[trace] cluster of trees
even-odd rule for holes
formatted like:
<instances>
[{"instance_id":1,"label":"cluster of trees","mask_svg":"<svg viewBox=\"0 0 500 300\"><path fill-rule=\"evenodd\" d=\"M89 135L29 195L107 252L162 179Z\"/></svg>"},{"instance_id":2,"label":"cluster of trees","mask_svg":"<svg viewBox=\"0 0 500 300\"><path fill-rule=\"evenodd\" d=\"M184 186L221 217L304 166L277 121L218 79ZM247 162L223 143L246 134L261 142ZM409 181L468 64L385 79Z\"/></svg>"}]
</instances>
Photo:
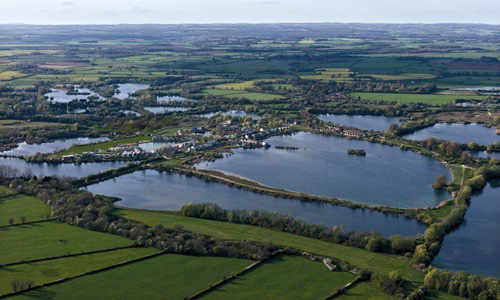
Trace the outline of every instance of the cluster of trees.
<instances>
[{"instance_id":1,"label":"cluster of trees","mask_svg":"<svg viewBox=\"0 0 500 300\"><path fill-rule=\"evenodd\" d=\"M207 203L200 203L198 204L189 204L182 207L181 212L185 216L237 223L254 225L275 230L328 241L331 242L365 249L369 251L411 256L418 242L415 238L407 237L405 238L400 235L396 235L386 238L376 232L357 232L337 227L327 227L321 224L308 224L297 218L275 212L271 212L251 210L224 210L215 204Z\"/></svg>"},{"instance_id":2,"label":"cluster of trees","mask_svg":"<svg viewBox=\"0 0 500 300\"><path fill-rule=\"evenodd\" d=\"M424 283L427 288L444 292L452 295L459 296L464 298L485 300L492 299L500 299L500 283L498 279L492 278L485 278L478 275L471 275L464 272L463 271L453 274L447 271L440 271L437 269L431 269L426 275L424 279Z\"/></svg>"},{"instance_id":3,"label":"cluster of trees","mask_svg":"<svg viewBox=\"0 0 500 300\"><path fill-rule=\"evenodd\" d=\"M35 286L35 282L34 280L18 279L14 279L9 283L11 283L11 287L14 292L22 291L28 289L29 289Z\"/></svg>"},{"instance_id":4,"label":"cluster of trees","mask_svg":"<svg viewBox=\"0 0 500 300\"><path fill-rule=\"evenodd\" d=\"M119 235L132 240L139 245L151 246L167 252L197 255L209 255L260 260L270 256L277 248L271 244L263 244L250 241L228 241L191 232L186 230L179 226L172 228L165 228L160 225L153 228L138 222L119 218L113 214L112 201L75 188L70 182L63 182L54 178L46 177L42 179L3 179L4 183L9 185L9 187L19 192L35 196L43 200L51 209L53 216L66 223L91 230Z\"/></svg>"}]
</instances>

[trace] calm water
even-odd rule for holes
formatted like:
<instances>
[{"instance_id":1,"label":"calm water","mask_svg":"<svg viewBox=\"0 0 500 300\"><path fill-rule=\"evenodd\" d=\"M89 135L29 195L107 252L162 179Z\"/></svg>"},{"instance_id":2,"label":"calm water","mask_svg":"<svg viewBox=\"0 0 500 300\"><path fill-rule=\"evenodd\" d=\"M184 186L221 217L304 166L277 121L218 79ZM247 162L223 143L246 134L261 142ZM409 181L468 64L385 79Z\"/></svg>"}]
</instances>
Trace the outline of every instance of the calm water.
<instances>
[{"instance_id":1,"label":"calm water","mask_svg":"<svg viewBox=\"0 0 500 300\"><path fill-rule=\"evenodd\" d=\"M138 117L141 116L141 113L135 111L129 110L121 110L119 111L127 115L130 114L134 115Z\"/></svg>"},{"instance_id":2,"label":"calm water","mask_svg":"<svg viewBox=\"0 0 500 300\"><path fill-rule=\"evenodd\" d=\"M197 100L188 99L180 96L169 95L165 96L157 97L157 102L160 103L167 103L175 101L183 102L188 101L195 101Z\"/></svg>"},{"instance_id":3,"label":"calm water","mask_svg":"<svg viewBox=\"0 0 500 300\"><path fill-rule=\"evenodd\" d=\"M414 220L399 216L364 210L359 210L327 204L312 203L263 195L213 182L208 182L198 178L169 173L161 173L151 170L145 170L125 175L87 187L90 192L122 198L116 205L134 208L164 210L179 210L184 204L191 203L208 202L217 204L226 209L240 209L276 211L285 214L290 214L310 223L317 223L324 222L326 226L343 225L348 229L370 231L375 229L387 236L393 234L401 234L405 236L414 236L425 231L425 225Z\"/></svg>"},{"instance_id":4,"label":"calm water","mask_svg":"<svg viewBox=\"0 0 500 300\"><path fill-rule=\"evenodd\" d=\"M125 83L127 84L118 84L118 88L117 89L119 92L112 96L115 98L123 100L123 99L130 98L135 98L128 95L135 93L137 91L146 89L150 87L150 86L151 85L147 84Z\"/></svg>"},{"instance_id":5,"label":"calm water","mask_svg":"<svg viewBox=\"0 0 500 300\"><path fill-rule=\"evenodd\" d=\"M205 114L199 115L199 117L207 118L211 118L217 115L217 114L221 114L225 116L240 117L246 117L246 116L250 117L254 120L257 120L261 118L261 116L257 114L253 113L250 113L238 110L228 110L230 111L223 112L219 111L217 112L213 112Z\"/></svg>"},{"instance_id":6,"label":"calm water","mask_svg":"<svg viewBox=\"0 0 500 300\"><path fill-rule=\"evenodd\" d=\"M0 152L2 154L21 156L27 155L32 156L39 152L43 154L52 153L57 150L64 150L70 148L74 144L86 144L100 142L108 140L108 138L77 138L61 140L39 144L28 144L25 142L18 144L18 147L8 151Z\"/></svg>"},{"instance_id":7,"label":"calm water","mask_svg":"<svg viewBox=\"0 0 500 300\"><path fill-rule=\"evenodd\" d=\"M398 207L422 207L435 205L449 197L449 193L436 191L431 186L439 175L446 174L451 178L449 170L438 160L394 147L384 146L379 144L336 137L327 137L303 132L290 136L277 136L266 140L273 146L293 146L301 149L293 151L279 150L274 148L247 150L239 148L235 150L235 154L211 163L201 163L196 168L219 170L248 178L269 186L317 195L334 197L360 203ZM348 149L365 149L368 156L355 156L346 154Z\"/></svg>"},{"instance_id":8,"label":"calm water","mask_svg":"<svg viewBox=\"0 0 500 300\"><path fill-rule=\"evenodd\" d=\"M175 143L159 142L149 142L147 143L142 143L138 144L139 147L145 151L149 152L153 152L153 151L158 149L169 145L173 145Z\"/></svg>"},{"instance_id":9,"label":"calm water","mask_svg":"<svg viewBox=\"0 0 500 300\"><path fill-rule=\"evenodd\" d=\"M76 99L79 100L86 100L90 97L97 97L102 100L104 99L103 97L87 88L82 88L78 86L74 86L77 88L77 92L82 93L91 93L88 95L82 95L78 94L76 95L72 94L68 94L68 91L64 89L53 89L48 93L43 96L47 96L49 100L55 102L59 102L66 103Z\"/></svg>"},{"instance_id":10,"label":"calm water","mask_svg":"<svg viewBox=\"0 0 500 300\"><path fill-rule=\"evenodd\" d=\"M116 168L123 167L127 162L100 162L96 163L68 164L58 164L36 163L29 163L19 158L6 158L0 157L0 165L7 165L18 169L21 173L30 168L33 173L38 176L43 173L43 174L48 176L57 175L60 177L66 176L67 177L76 177L78 178L105 171L111 168Z\"/></svg>"},{"instance_id":11,"label":"calm water","mask_svg":"<svg viewBox=\"0 0 500 300\"><path fill-rule=\"evenodd\" d=\"M475 142L479 144L488 145L492 144L493 142L500 141L500 135L495 134L495 129L485 127L480 124L470 124L466 125L462 124L454 124L438 123L431 127L425 128L414 133L404 136L405 138L413 140L424 140L431 137L438 139L454 141L464 144L468 144L470 142Z\"/></svg>"},{"instance_id":12,"label":"calm water","mask_svg":"<svg viewBox=\"0 0 500 300\"><path fill-rule=\"evenodd\" d=\"M144 109L151 112L155 114L160 114L168 112L171 112L186 111L190 109L186 107L154 107L146 106L148 107L144 107Z\"/></svg>"},{"instance_id":13,"label":"calm water","mask_svg":"<svg viewBox=\"0 0 500 300\"><path fill-rule=\"evenodd\" d=\"M472 197L470 206L466 214L464 223L456 230L445 237L443 245L439 254L433 261L433 265L453 271L463 270L472 274L479 274L485 276L489 276L500 277L500 236L499 232L500 226L500 188L497 181L495 189L489 183L480 195Z\"/></svg>"},{"instance_id":14,"label":"calm water","mask_svg":"<svg viewBox=\"0 0 500 300\"><path fill-rule=\"evenodd\" d=\"M477 152L473 151L469 151L469 153L471 156L483 158L489 157L491 158L500 159L500 152L495 152L479 151Z\"/></svg>"},{"instance_id":15,"label":"calm water","mask_svg":"<svg viewBox=\"0 0 500 300\"><path fill-rule=\"evenodd\" d=\"M349 126L358 128L364 130L368 130L383 131L388 130L390 125L394 123L401 124L397 117L376 116L362 115L344 115L325 114L321 115L318 115L318 118L323 121L343 126Z\"/></svg>"}]
</instances>

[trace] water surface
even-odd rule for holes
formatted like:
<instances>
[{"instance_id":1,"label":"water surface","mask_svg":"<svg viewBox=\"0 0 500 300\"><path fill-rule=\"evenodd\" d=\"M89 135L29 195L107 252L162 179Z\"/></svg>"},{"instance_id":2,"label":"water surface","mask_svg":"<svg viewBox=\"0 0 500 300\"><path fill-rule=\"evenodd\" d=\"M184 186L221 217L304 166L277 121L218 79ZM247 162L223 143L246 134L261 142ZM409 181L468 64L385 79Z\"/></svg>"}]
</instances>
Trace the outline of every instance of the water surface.
<instances>
[{"instance_id":1,"label":"water surface","mask_svg":"<svg viewBox=\"0 0 500 300\"><path fill-rule=\"evenodd\" d=\"M186 111L190 109L191 108L183 107L164 107L158 106L160 107L145 106L144 109L151 112L152 113L156 114L160 114L168 112L173 112Z\"/></svg>"},{"instance_id":2,"label":"water surface","mask_svg":"<svg viewBox=\"0 0 500 300\"><path fill-rule=\"evenodd\" d=\"M38 153L44 154L56 152L54 151L59 150L64 150L69 149L72 145L76 144L80 145L85 144L100 142L108 140L108 138L104 137L102 138L77 138L60 140L56 140L56 141L38 144L28 144L25 142L19 144L16 148L6 151L0 153L1 154L20 156L29 155L27 156L32 156Z\"/></svg>"},{"instance_id":3,"label":"water surface","mask_svg":"<svg viewBox=\"0 0 500 300\"><path fill-rule=\"evenodd\" d=\"M414 236L425 231L425 225L414 220L395 215L331 205L279 198L255 193L249 191L228 186L220 183L210 182L197 178L171 173L159 173L153 170L139 171L86 187L90 192L122 198L116 205L134 208L162 210L179 210L184 204L206 202L215 203L226 209L241 209L275 211L297 217L308 223L318 223L323 222L326 226L344 225L346 229L371 231L376 230L387 236L393 234L401 234L405 236Z\"/></svg>"},{"instance_id":4,"label":"water surface","mask_svg":"<svg viewBox=\"0 0 500 300\"><path fill-rule=\"evenodd\" d=\"M49 100L55 102L67 103L73 100L87 100L91 97L95 98L96 97L101 100L105 99L98 94L99 93L94 92L87 88L85 88L75 85L76 88L74 92L83 93L86 94L68 94L68 90L59 88L57 89L51 89L51 92L45 94L44 96L48 97Z\"/></svg>"},{"instance_id":5,"label":"water surface","mask_svg":"<svg viewBox=\"0 0 500 300\"><path fill-rule=\"evenodd\" d=\"M404 136L404 138L415 140L424 140L433 137L437 139L453 141L463 144L467 144L473 142L484 145L489 145L500 140L500 135L496 135L495 129L486 127L480 124L475 123L466 125L464 124L454 124L438 123L431 127L428 127L413 133Z\"/></svg>"},{"instance_id":6,"label":"water surface","mask_svg":"<svg viewBox=\"0 0 500 300\"><path fill-rule=\"evenodd\" d=\"M48 176L56 175L60 177L74 177L78 178L87 176L87 175L99 173L107 170L111 168L116 168L123 167L127 162L107 162L85 163L78 164L70 163L59 164L39 163L29 163L19 158L6 158L0 157L0 165L7 165L12 167L18 169L21 173L28 169L32 171L34 175L38 176L42 174Z\"/></svg>"},{"instance_id":7,"label":"water surface","mask_svg":"<svg viewBox=\"0 0 500 300\"><path fill-rule=\"evenodd\" d=\"M398 207L422 207L436 205L440 202L449 198L449 193L434 190L431 186L439 175L446 174L450 178L450 171L436 159L395 147L337 137L329 137L302 132L289 136L276 136L267 140L273 147L266 149L257 149L247 150L240 148L234 150L235 154L211 163L199 163L196 168L219 170L248 178L269 186L323 196L334 197L360 203ZM366 151L366 156L347 155L347 149L362 149ZM298 147L300 149L291 151L275 149L277 145Z\"/></svg>"},{"instance_id":8,"label":"water surface","mask_svg":"<svg viewBox=\"0 0 500 300\"><path fill-rule=\"evenodd\" d=\"M433 265L453 271L463 270L472 274L477 274L485 276L489 276L500 277L500 192L499 182L488 184L481 194L472 197L470 206L465 216L465 220L460 227L446 236L439 254L433 261Z\"/></svg>"},{"instance_id":9,"label":"water surface","mask_svg":"<svg viewBox=\"0 0 500 300\"><path fill-rule=\"evenodd\" d=\"M188 101L195 101L197 100L188 99L180 96L170 95L166 95L168 96L163 96L157 97L157 102L160 103L167 103L175 101L183 102Z\"/></svg>"},{"instance_id":10,"label":"water surface","mask_svg":"<svg viewBox=\"0 0 500 300\"><path fill-rule=\"evenodd\" d=\"M219 114L224 115L222 116L242 117L250 117L254 120L257 120L261 118L261 116L257 114L238 110L228 110L230 111L226 111L222 112L222 111L206 113L206 114L199 115L199 117L207 118L211 118Z\"/></svg>"},{"instance_id":11,"label":"water surface","mask_svg":"<svg viewBox=\"0 0 500 300\"><path fill-rule=\"evenodd\" d=\"M150 87L150 86L151 85L147 84L127 83L125 84L118 84L118 89L117 87L118 92L117 92L112 96L114 97L121 100L128 98L132 98L133 100L134 96L129 96L137 91L146 89Z\"/></svg>"},{"instance_id":12,"label":"water surface","mask_svg":"<svg viewBox=\"0 0 500 300\"><path fill-rule=\"evenodd\" d=\"M388 130L390 125L394 123L399 124L403 123L399 121L398 117L375 116L365 115L343 115L327 114L318 115L319 119L325 122L329 122L336 125L355 127L364 130L384 131Z\"/></svg>"}]
</instances>

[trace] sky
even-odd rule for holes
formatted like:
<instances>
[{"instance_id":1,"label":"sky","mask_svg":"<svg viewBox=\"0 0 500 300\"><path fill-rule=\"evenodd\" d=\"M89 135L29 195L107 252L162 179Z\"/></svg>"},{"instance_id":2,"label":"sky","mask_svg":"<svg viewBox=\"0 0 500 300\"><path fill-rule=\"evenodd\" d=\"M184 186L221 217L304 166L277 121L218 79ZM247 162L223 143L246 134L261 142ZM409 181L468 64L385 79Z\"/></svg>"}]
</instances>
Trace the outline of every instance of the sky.
<instances>
[{"instance_id":1,"label":"sky","mask_svg":"<svg viewBox=\"0 0 500 300\"><path fill-rule=\"evenodd\" d=\"M185 23L306 23L328 22L396 23L477 23L500 24L500 0L333 0L144 0L140 1L134 0L0 0L0 23L51 24L131 24L154 23L170 24Z\"/></svg>"}]
</instances>

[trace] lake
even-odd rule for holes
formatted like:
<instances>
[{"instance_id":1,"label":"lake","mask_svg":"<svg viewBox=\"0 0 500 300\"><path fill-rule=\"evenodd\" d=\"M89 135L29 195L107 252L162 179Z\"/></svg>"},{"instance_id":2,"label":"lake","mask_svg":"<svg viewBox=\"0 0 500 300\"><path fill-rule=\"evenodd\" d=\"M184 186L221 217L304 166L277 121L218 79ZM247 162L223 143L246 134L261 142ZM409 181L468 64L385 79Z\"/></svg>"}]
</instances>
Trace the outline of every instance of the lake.
<instances>
[{"instance_id":1,"label":"lake","mask_svg":"<svg viewBox=\"0 0 500 300\"><path fill-rule=\"evenodd\" d=\"M120 112L125 114L126 115L132 114L133 115L137 117L141 116L141 113L135 111L129 110L120 110Z\"/></svg>"},{"instance_id":2,"label":"lake","mask_svg":"<svg viewBox=\"0 0 500 300\"><path fill-rule=\"evenodd\" d=\"M205 118L211 118L219 114L224 115L222 116L242 117L250 117L254 120L257 120L261 118L261 116L257 114L238 110L231 110L223 112L221 111L208 113L200 115L197 116Z\"/></svg>"},{"instance_id":3,"label":"lake","mask_svg":"<svg viewBox=\"0 0 500 300\"><path fill-rule=\"evenodd\" d=\"M439 175L446 174L451 179L450 171L438 160L409 151L374 143L337 137L317 135L301 132L290 136L275 136L267 140L273 147L266 149L234 149L234 155L208 163L204 162L197 165L198 169L212 169L238 175L273 187L322 196L333 197L360 203L404 208L432 206L451 197L447 192L433 190L431 186ZM347 155L347 149L362 149L366 151L366 156ZM289 146L301 148L293 151L275 149L274 146Z\"/></svg>"},{"instance_id":4,"label":"lake","mask_svg":"<svg viewBox=\"0 0 500 300\"><path fill-rule=\"evenodd\" d=\"M433 137L437 139L453 141L463 144L467 144L473 142L484 145L489 145L496 141L500 141L500 135L496 135L495 129L486 127L480 124L475 123L466 125L464 124L454 124L438 123L431 127L428 127L404 136L404 138L412 140L424 140Z\"/></svg>"},{"instance_id":5,"label":"lake","mask_svg":"<svg viewBox=\"0 0 500 300\"><path fill-rule=\"evenodd\" d=\"M118 84L117 92L113 95L113 97L121 100L128 98L132 98L133 99L134 97L129 96L137 91L146 89L150 87L150 86L151 85L147 84L127 83L125 84Z\"/></svg>"},{"instance_id":6,"label":"lake","mask_svg":"<svg viewBox=\"0 0 500 300\"><path fill-rule=\"evenodd\" d=\"M463 270L472 274L477 274L485 276L489 276L500 277L500 236L499 232L500 226L500 191L499 182L488 184L481 194L472 197L470 206L466 214L464 223L457 229L445 237L440 253L434 260L432 264L438 267L447 269L451 271L456 271Z\"/></svg>"},{"instance_id":7,"label":"lake","mask_svg":"<svg viewBox=\"0 0 500 300\"><path fill-rule=\"evenodd\" d=\"M157 97L157 102L160 103L167 103L175 101L183 102L188 101L197 101L195 100L189 99L179 96L172 95L169 95L165 96L161 96Z\"/></svg>"},{"instance_id":8,"label":"lake","mask_svg":"<svg viewBox=\"0 0 500 300\"><path fill-rule=\"evenodd\" d=\"M393 234L401 234L405 236L414 236L425 231L426 226L414 220L395 215L366 210L355 209L327 204L315 203L289 199L278 198L228 186L220 183L210 182L194 177L165 172L159 173L153 170L145 170L128 174L90 186L86 188L89 192L122 198L116 205L134 208L162 210L179 210L184 204L206 202L215 203L226 209L239 209L275 211L301 218L304 222L313 223L323 222L328 226L332 226L344 224L346 229L371 231L376 230L387 236Z\"/></svg>"},{"instance_id":9,"label":"lake","mask_svg":"<svg viewBox=\"0 0 500 300\"><path fill-rule=\"evenodd\" d=\"M146 143L139 143L138 146L145 151L149 152L153 152L158 149L162 148L166 146L171 146L175 144L176 143L158 142L148 142Z\"/></svg>"},{"instance_id":10,"label":"lake","mask_svg":"<svg viewBox=\"0 0 500 300\"><path fill-rule=\"evenodd\" d=\"M70 148L74 144L86 144L100 142L108 140L109 139L105 137L101 138L83 138L77 138L60 140L56 140L56 141L38 144L28 144L25 142L19 144L16 148L6 151L0 153L0 154L20 156L29 155L27 156L32 156L38 153L46 154L55 152L57 150L65 150Z\"/></svg>"},{"instance_id":11,"label":"lake","mask_svg":"<svg viewBox=\"0 0 500 300\"><path fill-rule=\"evenodd\" d=\"M334 124L345 126L355 127L359 129L364 130L384 131L388 130L390 125L394 123L401 124L398 117L375 116L365 115L343 115L327 114L323 114L317 116L320 120Z\"/></svg>"},{"instance_id":12,"label":"lake","mask_svg":"<svg viewBox=\"0 0 500 300\"><path fill-rule=\"evenodd\" d=\"M83 88L75 84L76 92L85 94L68 94L68 90L59 88L55 89L51 89L51 92L45 94L44 96L48 97L49 101L65 103L69 102L76 99L79 100L87 100L91 97L96 97L101 100L105 99L98 94L99 93L94 92L87 88Z\"/></svg>"},{"instance_id":13,"label":"lake","mask_svg":"<svg viewBox=\"0 0 500 300\"><path fill-rule=\"evenodd\" d=\"M30 168L33 173L38 176L42 173L47 176L57 175L60 177L66 176L67 177L75 177L79 178L105 171L111 168L116 168L123 167L127 162L107 162L85 163L79 164L69 163L59 164L37 163L29 163L20 158L8 158L0 157L0 165L7 165L18 169L21 173Z\"/></svg>"},{"instance_id":14,"label":"lake","mask_svg":"<svg viewBox=\"0 0 500 300\"><path fill-rule=\"evenodd\" d=\"M183 107L165 107L157 106L159 107L146 106L144 109L151 112L152 113L156 114L160 114L168 112L173 112L186 111L190 109L191 108Z\"/></svg>"}]
</instances>

